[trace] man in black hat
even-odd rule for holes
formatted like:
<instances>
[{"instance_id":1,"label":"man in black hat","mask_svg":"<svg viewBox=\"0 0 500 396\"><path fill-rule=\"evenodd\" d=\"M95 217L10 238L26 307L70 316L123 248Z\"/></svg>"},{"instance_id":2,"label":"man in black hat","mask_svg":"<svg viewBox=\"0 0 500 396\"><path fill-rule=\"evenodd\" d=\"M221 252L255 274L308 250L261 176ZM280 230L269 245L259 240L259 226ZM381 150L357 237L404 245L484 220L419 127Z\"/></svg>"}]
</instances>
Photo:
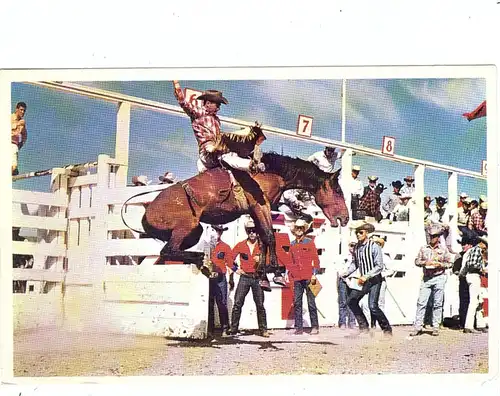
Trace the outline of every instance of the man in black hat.
<instances>
[{"instance_id":1,"label":"man in black hat","mask_svg":"<svg viewBox=\"0 0 500 396\"><path fill-rule=\"evenodd\" d=\"M262 163L256 164L253 160L242 158L233 152L224 154L219 157L215 154L221 135L220 120L217 114L221 104L228 104L227 100L220 91L214 90L208 90L198 97L196 101L187 101L178 81L173 80L174 92L179 104L189 116L191 120L193 129L199 146L199 151L198 170L201 172L219 166L219 160L221 159L234 169L250 172L262 171L266 169ZM197 100L203 101L203 106L199 107L197 104Z\"/></svg>"},{"instance_id":2,"label":"man in black hat","mask_svg":"<svg viewBox=\"0 0 500 396\"><path fill-rule=\"evenodd\" d=\"M394 211L395 207L400 203L400 195L401 197L400 190L402 186L402 182L398 180L391 183L393 189L393 193L388 196L384 202L381 207L383 216L388 219L390 218L390 214Z\"/></svg>"}]
</instances>

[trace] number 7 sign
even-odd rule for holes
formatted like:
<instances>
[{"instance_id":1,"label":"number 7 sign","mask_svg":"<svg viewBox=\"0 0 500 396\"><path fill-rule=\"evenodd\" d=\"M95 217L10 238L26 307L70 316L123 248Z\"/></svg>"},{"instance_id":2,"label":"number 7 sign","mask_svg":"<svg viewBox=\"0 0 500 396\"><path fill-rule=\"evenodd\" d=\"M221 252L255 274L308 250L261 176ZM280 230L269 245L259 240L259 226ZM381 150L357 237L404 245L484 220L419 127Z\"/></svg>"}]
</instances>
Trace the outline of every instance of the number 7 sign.
<instances>
[{"instance_id":1,"label":"number 7 sign","mask_svg":"<svg viewBox=\"0 0 500 396\"><path fill-rule=\"evenodd\" d=\"M383 137L382 152L383 154L392 155L394 155L395 143L395 138L393 137L385 136Z\"/></svg>"},{"instance_id":2,"label":"number 7 sign","mask_svg":"<svg viewBox=\"0 0 500 396\"><path fill-rule=\"evenodd\" d=\"M312 133L312 129L313 117L311 117L303 115L299 115L298 119L297 128L297 134L303 136L311 137Z\"/></svg>"}]
</instances>

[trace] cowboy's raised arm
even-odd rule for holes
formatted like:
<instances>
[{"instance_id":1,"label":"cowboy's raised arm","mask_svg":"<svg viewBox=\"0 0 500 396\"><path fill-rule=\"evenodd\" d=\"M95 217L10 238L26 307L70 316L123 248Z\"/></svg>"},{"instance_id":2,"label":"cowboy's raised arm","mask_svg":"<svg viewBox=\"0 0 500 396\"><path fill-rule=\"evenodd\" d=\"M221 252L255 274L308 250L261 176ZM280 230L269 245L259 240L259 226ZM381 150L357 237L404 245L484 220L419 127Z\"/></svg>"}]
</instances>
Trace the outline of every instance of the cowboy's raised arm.
<instances>
[{"instance_id":1,"label":"cowboy's raised arm","mask_svg":"<svg viewBox=\"0 0 500 396\"><path fill-rule=\"evenodd\" d=\"M192 118L197 118L203 115L204 110L202 107L198 107L197 100L187 101L186 100L184 93L182 89L178 80L173 80L174 94L178 102L181 107L186 113L186 114Z\"/></svg>"}]
</instances>

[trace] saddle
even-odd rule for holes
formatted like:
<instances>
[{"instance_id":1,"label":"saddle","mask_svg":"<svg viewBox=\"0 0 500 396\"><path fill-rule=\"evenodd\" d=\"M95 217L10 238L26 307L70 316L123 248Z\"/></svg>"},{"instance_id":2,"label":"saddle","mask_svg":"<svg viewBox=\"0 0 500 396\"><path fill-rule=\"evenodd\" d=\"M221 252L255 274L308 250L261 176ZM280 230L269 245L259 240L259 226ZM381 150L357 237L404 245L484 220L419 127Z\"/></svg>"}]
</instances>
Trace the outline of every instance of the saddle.
<instances>
[{"instance_id":1,"label":"saddle","mask_svg":"<svg viewBox=\"0 0 500 396\"><path fill-rule=\"evenodd\" d=\"M200 208L204 207L211 203L214 204L223 204L229 197L232 190L239 207L243 210L248 210L248 203L245 194L241 185L232 183L232 182L229 172L221 168L214 168L204 172L183 182L181 185L184 190L192 202ZM219 186L214 192L218 195L211 194L207 194L207 183L218 184Z\"/></svg>"}]
</instances>

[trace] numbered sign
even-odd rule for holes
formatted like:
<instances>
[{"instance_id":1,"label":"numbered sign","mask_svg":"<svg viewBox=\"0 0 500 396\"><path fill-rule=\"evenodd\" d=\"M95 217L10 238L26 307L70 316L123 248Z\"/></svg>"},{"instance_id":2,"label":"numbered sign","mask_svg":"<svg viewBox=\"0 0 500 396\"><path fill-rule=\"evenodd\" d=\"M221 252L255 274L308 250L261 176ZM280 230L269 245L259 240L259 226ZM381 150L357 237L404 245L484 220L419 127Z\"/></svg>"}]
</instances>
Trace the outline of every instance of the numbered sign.
<instances>
[{"instance_id":1,"label":"numbered sign","mask_svg":"<svg viewBox=\"0 0 500 396\"><path fill-rule=\"evenodd\" d=\"M382 153L385 154L390 155L394 155L395 149L395 139L394 137L384 136L383 138Z\"/></svg>"},{"instance_id":2,"label":"numbered sign","mask_svg":"<svg viewBox=\"0 0 500 396\"><path fill-rule=\"evenodd\" d=\"M485 160L482 161L481 173L483 176L487 176L487 161Z\"/></svg>"},{"instance_id":3,"label":"numbered sign","mask_svg":"<svg viewBox=\"0 0 500 396\"><path fill-rule=\"evenodd\" d=\"M199 100L195 99L199 96L202 95L203 92L189 88L185 88L184 95L186 99L186 103L187 102L194 106L201 107L203 106L203 102Z\"/></svg>"},{"instance_id":4,"label":"numbered sign","mask_svg":"<svg viewBox=\"0 0 500 396\"><path fill-rule=\"evenodd\" d=\"M308 116L303 115L299 115L297 126L297 133L298 135L310 137L312 134L312 128L313 118Z\"/></svg>"}]
</instances>

